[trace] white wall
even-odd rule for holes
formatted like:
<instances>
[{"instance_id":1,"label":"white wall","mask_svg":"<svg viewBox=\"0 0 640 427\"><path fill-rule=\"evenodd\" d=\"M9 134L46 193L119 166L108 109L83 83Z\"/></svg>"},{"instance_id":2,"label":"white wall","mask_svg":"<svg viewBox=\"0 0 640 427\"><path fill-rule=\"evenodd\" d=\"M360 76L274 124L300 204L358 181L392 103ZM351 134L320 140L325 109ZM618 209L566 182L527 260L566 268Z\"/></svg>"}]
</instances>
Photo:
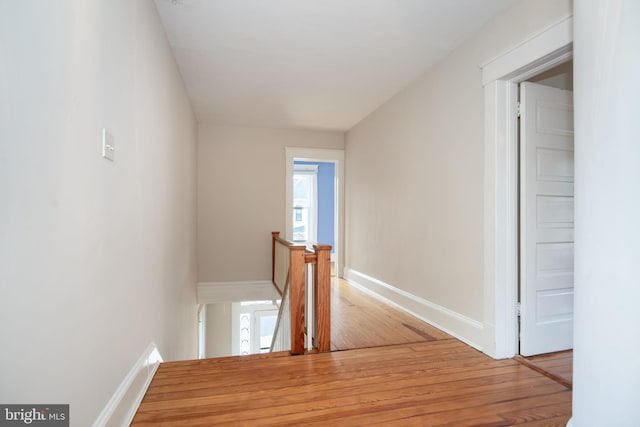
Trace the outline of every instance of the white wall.
<instances>
[{"instance_id":1,"label":"white wall","mask_svg":"<svg viewBox=\"0 0 640 427\"><path fill-rule=\"evenodd\" d=\"M545 86L549 86L565 90L573 91L573 61L568 61L527 80L528 81L537 83Z\"/></svg>"},{"instance_id":2,"label":"white wall","mask_svg":"<svg viewBox=\"0 0 640 427\"><path fill-rule=\"evenodd\" d=\"M195 188L196 122L152 1L24 1L0 2L0 338L0 403L70 403L72 426L88 426L93 422L139 356L153 340L166 360L196 357L196 327ZM107 127L116 139L115 163L101 158L101 127Z\"/></svg>"},{"instance_id":3,"label":"white wall","mask_svg":"<svg viewBox=\"0 0 640 427\"><path fill-rule=\"evenodd\" d=\"M592 0L578 0L575 9L574 45L575 49L575 199L576 205L575 234L575 294L573 426L640 426L640 407L639 403L640 365L637 358L640 351L640 274L638 268L640 257L640 143L640 103L640 53L637 46L640 36L640 3L635 0L619 0L604 2Z\"/></svg>"},{"instance_id":4,"label":"white wall","mask_svg":"<svg viewBox=\"0 0 640 427\"><path fill-rule=\"evenodd\" d=\"M344 148L344 134L340 132L285 129L206 124L200 124L198 138L198 278L200 282L215 282L271 280L271 231L281 231L284 235L285 217L285 146L298 147L340 149Z\"/></svg>"},{"instance_id":5,"label":"white wall","mask_svg":"<svg viewBox=\"0 0 640 427\"><path fill-rule=\"evenodd\" d=\"M483 229L484 97L480 64L512 47L529 36L571 12L571 2L552 0L536 1L524 0L494 20L411 85L390 100L348 132L346 141L347 243L346 266L475 321L483 321ZM464 338L466 333L453 324L444 325Z\"/></svg>"},{"instance_id":6,"label":"white wall","mask_svg":"<svg viewBox=\"0 0 640 427\"><path fill-rule=\"evenodd\" d=\"M207 304L206 309L205 358L223 357L232 355L232 302L223 302L225 303Z\"/></svg>"}]
</instances>

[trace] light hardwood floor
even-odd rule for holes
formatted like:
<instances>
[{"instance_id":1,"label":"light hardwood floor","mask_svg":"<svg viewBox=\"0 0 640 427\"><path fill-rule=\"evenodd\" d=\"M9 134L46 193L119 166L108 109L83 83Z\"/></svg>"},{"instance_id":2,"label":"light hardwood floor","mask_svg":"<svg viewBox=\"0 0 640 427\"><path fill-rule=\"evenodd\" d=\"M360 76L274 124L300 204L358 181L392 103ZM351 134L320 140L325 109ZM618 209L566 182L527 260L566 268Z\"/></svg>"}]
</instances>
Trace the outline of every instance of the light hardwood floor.
<instances>
[{"instance_id":1,"label":"light hardwood floor","mask_svg":"<svg viewBox=\"0 0 640 427\"><path fill-rule=\"evenodd\" d=\"M553 379L569 388L572 388L573 370L573 350L564 351L527 357L516 357L516 360L543 374Z\"/></svg>"},{"instance_id":2,"label":"light hardwood floor","mask_svg":"<svg viewBox=\"0 0 640 427\"><path fill-rule=\"evenodd\" d=\"M452 338L451 336L396 308L374 298L343 280L334 278L332 282L332 350L340 350L381 346ZM570 388L572 387L573 351L558 352L528 357L517 357L516 360L530 367Z\"/></svg>"},{"instance_id":3,"label":"light hardwood floor","mask_svg":"<svg viewBox=\"0 0 640 427\"><path fill-rule=\"evenodd\" d=\"M366 425L439 426L494 426L525 425L564 426L571 415L571 389L513 359L496 361L446 334L372 298L341 281L333 283L333 332L334 348L341 351L293 356L284 353L164 363L159 368L133 422L132 426L299 425L321 425L344 426Z\"/></svg>"},{"instance_id":4,"label":"light hardwood floor","mask_svg":"<svg viewBox=\"0 0 640 427\"><path fill-rule=\"evenodd\" d=\"M372 297L341 279L332 278L332 350L341 350L428 341L451 338L451 336L396 308Z\"/></svg>"}]
</instances>

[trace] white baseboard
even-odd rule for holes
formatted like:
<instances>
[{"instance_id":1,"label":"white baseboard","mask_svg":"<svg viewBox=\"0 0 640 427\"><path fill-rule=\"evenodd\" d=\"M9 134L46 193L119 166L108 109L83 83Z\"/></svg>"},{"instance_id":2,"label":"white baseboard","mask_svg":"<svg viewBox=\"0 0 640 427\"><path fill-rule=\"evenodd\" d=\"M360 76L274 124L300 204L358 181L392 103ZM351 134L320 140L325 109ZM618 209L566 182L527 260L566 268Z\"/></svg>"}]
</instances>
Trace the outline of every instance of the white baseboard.
<instances>
[{"instance_id":1,"label":"white baseboard","mask_svg":"<svg viewBox=\"0 0 640 427\"><path fill-rule=\"evenodd\" d=\"M482 352L484 339L483 323L470 318L381 281L349 268L344 269L344 278L354 285L375 297L401 309L414 316L449 334Z\"/></svg>"},{"instance_id":2,"label":"white baseboard","mask_svg":"<svg viewBox=\"0 0 640 427\"><path fill-rule=\"evenodd\" d=\"M129 426L159 365L163 360L155 343L152 342L136 362L98 417L92 427L117 426Z\"/></svg>"},{"instance_id":3,"label":"white baseboard","mask_svg":"<svg viewBox=\"0 0 640 427\"><path fill-rule=\"evenodd\" d=\"M274 286L270 280L263 281L247 281L225 282L202 282L197 284L197 304L211 304L225 302L250 301L253 300L272 300L280 298L276 291Z\"/></svg>"}]
</instances>

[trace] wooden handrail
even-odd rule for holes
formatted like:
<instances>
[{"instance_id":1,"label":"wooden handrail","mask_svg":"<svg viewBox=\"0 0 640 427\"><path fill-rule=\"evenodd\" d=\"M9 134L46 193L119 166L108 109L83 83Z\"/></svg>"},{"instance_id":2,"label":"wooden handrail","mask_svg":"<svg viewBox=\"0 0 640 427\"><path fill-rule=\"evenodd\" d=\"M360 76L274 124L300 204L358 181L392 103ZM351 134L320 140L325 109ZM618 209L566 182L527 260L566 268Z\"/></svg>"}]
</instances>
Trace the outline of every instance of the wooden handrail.
<instances>
[{"instance_id":1,"label":"wooden handrail","mask_svg":"<svg viewBox=\"0 0 640 427\"><path fill-rule=\"evenodd\" d=\"M272 281L277 290L282 294L276 283L276 244L280 243L289 249L289 268L287 276L287 285L289 294L291 349L291 354L303 354L305 350L305 335L307 331L305 325L305 286L306 264L314 265L313 282L310 286L309 292L313 292L314 305L311 309L313 313L313 334L312 341L315 348L319 351L330 351L330 306L331 300L330 269L330 259L331 245L314 245L312 250L303 245L297 244L281 237L279 232L272 232Z\"/></svg>"},{"instance_id":2,"label":"wooden handrail","mask_svg":"<svg viewBox=\"0 0 640 427\"><path fill-rule=\"evenodd\" d=\"M280 284L276 283L276 276L275 278L276 270L276 247L277 243L278 243L286 247L291 251L292 249L299 250L303 250L307 249L305 245L302 245L285 239L280 236L280 232L274 231L272 234L272 283L280 296L283 296L283 290L279 286Z\"/></svg>"},{"instance_id":3,"label":"wooden handrail","mask_svg":"<svg viewBox=\"0 0 640 427\"><path fill-rule=\"evenodd\" d=\"M301 247L306 248L306 246L286 239L282 237L280 237L280 232L272 232L272 237L273 243L274 245L276 241L288 247Z\"/></svg>"}]
</instances>

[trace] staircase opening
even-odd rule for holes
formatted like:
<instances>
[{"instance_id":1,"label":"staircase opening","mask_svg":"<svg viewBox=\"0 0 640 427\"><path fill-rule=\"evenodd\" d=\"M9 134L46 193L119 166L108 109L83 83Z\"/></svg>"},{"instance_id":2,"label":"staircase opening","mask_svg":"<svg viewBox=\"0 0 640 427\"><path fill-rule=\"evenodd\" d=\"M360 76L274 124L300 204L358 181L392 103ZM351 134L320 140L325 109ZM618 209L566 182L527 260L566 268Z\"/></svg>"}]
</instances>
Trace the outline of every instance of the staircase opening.
<instances>
[{"instance_id":1,"label":"staircase opening","mask_svg":"<svg viewBox=\"0 0 640 427\"><path fill-rule=\"evenodd\" d=\"M202 305L199 314L198 340L199 344L199 359L264 353L269 351L276 324L280 300L251 300L249 301L236 301Z\"/></svg>"}]
</instances>

